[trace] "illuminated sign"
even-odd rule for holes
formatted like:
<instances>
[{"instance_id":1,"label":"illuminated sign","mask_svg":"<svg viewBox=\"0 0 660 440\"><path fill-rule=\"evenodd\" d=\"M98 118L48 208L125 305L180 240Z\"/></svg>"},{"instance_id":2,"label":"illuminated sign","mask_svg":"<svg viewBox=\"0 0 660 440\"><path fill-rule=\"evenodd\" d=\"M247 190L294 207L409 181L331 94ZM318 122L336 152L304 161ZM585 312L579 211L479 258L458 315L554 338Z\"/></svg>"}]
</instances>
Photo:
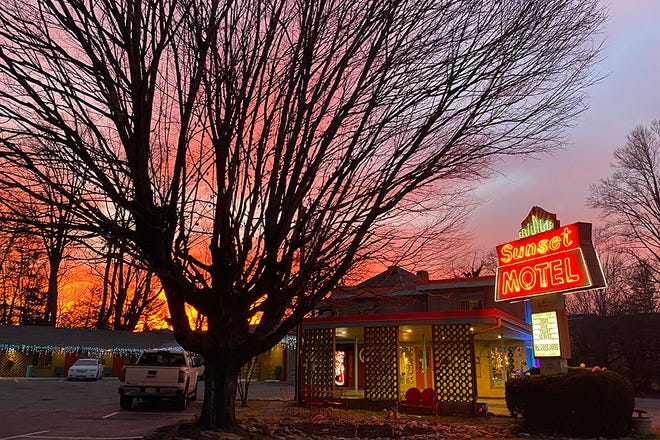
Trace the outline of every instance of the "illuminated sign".
<instances>
[{"instance_id":1,"label":"illuminated sign","mask_svg":"<svg viewBox=\"0 0 660 440\"><path fill-rule=\"evenodd\" d=\"M519 231L519 237L523 238L551 230L555 228L559 227L559 222L557 219L555 214L548 212L536 206L534 206L526 218L521 224L521 228Z\"/></svg>"},{"instance_id":2,"label":"illuminated sign","mask_svg":"<svg viewBox=\"0 0 660 440\"><path fill-rule=\"evenodd\" d=\"M548 311L550 312L532 313L531 317L532 325L533 345L535 357L558 357L561 355L559 330L557 315L557 311Z\"/></svg>"},{"instance_id":3,"label":"illuminated sign","mask_svg":"<svg viewBox=\"0 0 660 440\"><path fill-rule=\"evenodd\" d=\"M605 282L601 267L591 241L591 225L587 223L577 223L553 229L498 246L498 266L496 276L495 301L517 300L543 294L567 292L605 287Z\"/></svg>"},{"instance_id":4,"label":"illuminated sign","mask_svg":"<svg viewBox=\"0 0 660 440\"><path fill-rule=\"evenodd\" d=\"M345 351L335 351L334 361L335 371L335 384L342 387L345 383Z\"/></svg>"}]
</instances>

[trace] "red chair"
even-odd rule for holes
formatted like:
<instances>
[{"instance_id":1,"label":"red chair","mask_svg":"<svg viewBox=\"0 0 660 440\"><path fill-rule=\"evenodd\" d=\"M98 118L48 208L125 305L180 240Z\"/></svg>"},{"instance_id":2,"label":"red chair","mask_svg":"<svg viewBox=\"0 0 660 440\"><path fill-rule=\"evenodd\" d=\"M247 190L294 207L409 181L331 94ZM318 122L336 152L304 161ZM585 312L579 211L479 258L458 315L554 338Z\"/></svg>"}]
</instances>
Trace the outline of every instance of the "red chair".
<instances>
[{"instance_id":1,"label":"red chair","mask_svg":"<svg viewBox=\"0 0 660 440\"><path fill-rule=\"evenodd\" d=\"M425 388L421 393L421 407L428 409L432 412L435 417L438 412L438 400L437 393L434 389L430 388Z\"/></svg>"},{"instance_id":2,"label":"red chair","mask_svg":"<svg viewBox=\"0 0 660 440\"><path fill-rule=\"evenodd\" d=\"M405 413L419 415L426 415L430 414L435 417L438 413L438 401L436 391L431 388L427 388L422 391L415 387L408 389L405 395L405 398L398 402L398 411L401 413Z\"/></svg>"},{"instance_id":3,"label":"red chair","mask_svg":"<svg viewBox=\"0 0 660 440\"><path fill-rule=\"evenodd\" d=\"M403 402L408 405L416 406L420 404L421 403L422 395L421 391L417 388L415 387L411 387L413 388L408 389L405 394L405 399Z\"/></svg>"},{"instance_id":4,"label":"red chair","mask_svg":"<svg viewBox=\"0 0 660 440\"><path fill-rule=\"evenodd\" d=\"M403 413L408 412L410 409L419 407L421 403L421 392L417 387L412 387L407 390L404 398L397 403L398 411Z\"/></svg>"}]
</instances>

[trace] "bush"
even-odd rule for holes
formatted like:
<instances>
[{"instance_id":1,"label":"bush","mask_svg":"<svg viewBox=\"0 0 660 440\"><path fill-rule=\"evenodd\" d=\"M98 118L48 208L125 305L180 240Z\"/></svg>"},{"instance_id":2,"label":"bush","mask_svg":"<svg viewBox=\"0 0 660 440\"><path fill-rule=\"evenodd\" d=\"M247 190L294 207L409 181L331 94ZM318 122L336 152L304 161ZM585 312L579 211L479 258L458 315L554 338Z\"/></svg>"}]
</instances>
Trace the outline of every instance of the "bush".
<instances>
[{"instance_id":1,"label":"bush","mask_svg":"<svg viewBox=\"0 0 660 440\"><path fill-rule=\"evenodd\" d=\"M528 429L550 432L558 432L571 435L584 436L619 436L627 434L630 429L634 400L632 388L628 381L621 376L610 371L593 371L582 368L571 368L568 374L548 375L531 375L509 380L506 384L506 401L508 409L513 417L521 416Z\"/></svg>"}]
</instances>

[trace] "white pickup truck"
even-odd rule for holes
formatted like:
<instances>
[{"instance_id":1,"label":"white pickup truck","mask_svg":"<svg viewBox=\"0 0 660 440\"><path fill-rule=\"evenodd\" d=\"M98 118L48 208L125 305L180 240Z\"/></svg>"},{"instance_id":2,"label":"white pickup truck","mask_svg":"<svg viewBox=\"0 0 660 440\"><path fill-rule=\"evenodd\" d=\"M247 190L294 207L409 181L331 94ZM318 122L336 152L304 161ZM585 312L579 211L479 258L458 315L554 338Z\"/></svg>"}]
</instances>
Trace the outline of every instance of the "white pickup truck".
<instances>
[{"instance_id":1,"label":"white pickup truck","mask_svg":"<svg viewBox=\"0 0 660 440\"><path fill-rule=\"evenodd\" d=\"M125 410L130 409L135 398L148 400L167 399L174 399L178 409L185 409L188 400L196 400L200 369L200 365L196 356L189 352L177 350L147 350L140 355L135 365L127 365L123 367L120 377L120 385L118 391L120 395L120 407Z\"/></svg>"}]
</instances>

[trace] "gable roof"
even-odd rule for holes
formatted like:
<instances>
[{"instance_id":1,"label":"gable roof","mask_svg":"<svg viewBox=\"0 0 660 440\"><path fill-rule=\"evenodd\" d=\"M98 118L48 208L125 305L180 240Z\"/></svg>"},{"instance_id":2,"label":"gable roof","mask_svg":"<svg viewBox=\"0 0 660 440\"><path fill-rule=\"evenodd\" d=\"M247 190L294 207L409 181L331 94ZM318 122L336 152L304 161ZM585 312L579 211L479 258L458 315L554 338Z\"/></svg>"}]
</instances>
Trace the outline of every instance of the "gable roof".
<instances>
[{"instance_id":1,"label":"gable roof","mask_svg":"<svg viewBox=\"0 0 660 440\"><path fill-rule=\"evenodd\" d=\"M101 330L81 328L64 328L40 326L16 326L0 325L0 348L11 348L23 350L50 349L64 349L68 351L93 350L134 351L141 351L145 349L162 348L180 348L171 331L149 331L140 333L127 331Z\"/></svg>"},{"instance_id":2,"label":"gable roof","mask_svg":"<svg viewBox=\"0 0 660 440\"><path fill-rule=\"evenodd\" d=\"M495 283L495 276L485 276L436 280L429 279L428 272L422 271L415 274L397 266L391 266L386 270L354 286L341 287L334 291L331 298L338 299L345 299L361 297L368 297L414 295L432 295L436 292L455 289L485 288L494 287Z\"/></svg>"},{"instance_id":3,"label":"gable roof","mask_svg":"<svg viewBox=\"0 0 660 440\"><path fill-rule=\"evenodd\" d=\"M390 266L384 271L354 286L356 289L393 288L393 287L399 289L405 287L412 287L414 290L416 275L398 266Z\"/></svg>"}]
</instances>

